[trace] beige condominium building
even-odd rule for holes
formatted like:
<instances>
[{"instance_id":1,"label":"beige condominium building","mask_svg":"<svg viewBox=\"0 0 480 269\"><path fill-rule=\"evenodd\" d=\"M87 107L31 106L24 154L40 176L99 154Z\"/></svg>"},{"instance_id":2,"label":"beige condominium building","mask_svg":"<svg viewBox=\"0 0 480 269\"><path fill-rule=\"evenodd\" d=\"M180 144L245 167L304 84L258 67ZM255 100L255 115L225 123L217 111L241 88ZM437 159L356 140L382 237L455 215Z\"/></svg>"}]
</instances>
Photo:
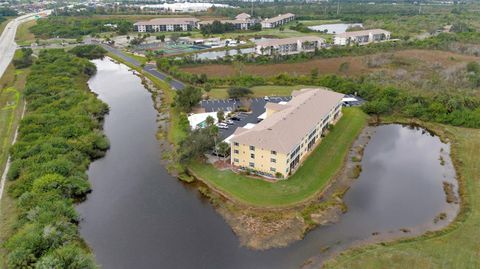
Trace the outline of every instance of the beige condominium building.
<instances>
[{"instance_id":1,"label":"beige condominium building","mask_svg":"<svg viewBox=\"0 0 480 269\"><path fill-rule=\"evenodd\" d=\"M260 175L268 177L287 177L295 172L307 156L320 142L329 124L335 124L341 115L342 99L345 95L322 88L315 89L304 89L292 92L292 100L284 104L266 103L266 111L267 117L251 129L237 128L231 140L231 164L236 167L253 171Z\"/></svg>"},{"instance_id":2,"label":"beige condominium building","mask_svg":"<svg viewBox=\"0 0 480 269\"><path fill-rule=\"evenodd\" d=\"M334 45L341 45L360 44L360 45L374 42L378 42L382 41L389 40L391 33L388 31L381 29L371 29L369 30L355 31L351 32L347 32L335 35L334 40Z\"/></svg>"},{"instance_id":3,"label":"beige condominium building","mask_svg":"<svg viewBox=\"0 0 480 269\"><path fill-rule=\"evenodd\" d=\"M221 23L224 24L228 23L233 25L234 26L236 30L247 30L251 27L256 23L258 22L258 20L251 17L249 14L245 13L241 13L236 16L235 19L231 20L217 20ZM201 30L202 26L211 24L215 21L213 20L209 20L205 21L202 21L198 23L198 28Z\"/></svg>"},{"instance_id":4,"label":"beige condominium building","mask_svg":"<svg viewBox=\"0 0 480 269\"><path fill-rule=\"evenodd\" d=\"M273 39L262 41L256 42L256 53L260 55L271 55L275 54L284 55L295 54L303 52L312 52L317 48L321 48L325 43L325 39L320 37L312 36L305 36L301 37L295 37L280 39Z\"/></svg>"},{"instance_id":5,"label":"beige condominium building","mask_svg":"<svg viewBox=\"0 0 480 269\"><path fill-rule=\"evenodd\" d=\"M261 22L262 26L262 28L274 28L285 24L295 19L295 14L289 13L285 13L287 14L281 14L275 17L265 19Z\"/></svg>"},{"instance_id":6,"label":"beige condominium building","mask_svg":"<svg viewBox=\"0 0 480 269\"><path fill-rule=\"evenodd\" d=\"M173 17L169 18L158 18L147 21L142 21L134 23L134 30L138 32L154 32L175 31L189 31L197 27L198 19L191 17L186 17L182 18L178 17Z\"/></svg>"}]
</instances>

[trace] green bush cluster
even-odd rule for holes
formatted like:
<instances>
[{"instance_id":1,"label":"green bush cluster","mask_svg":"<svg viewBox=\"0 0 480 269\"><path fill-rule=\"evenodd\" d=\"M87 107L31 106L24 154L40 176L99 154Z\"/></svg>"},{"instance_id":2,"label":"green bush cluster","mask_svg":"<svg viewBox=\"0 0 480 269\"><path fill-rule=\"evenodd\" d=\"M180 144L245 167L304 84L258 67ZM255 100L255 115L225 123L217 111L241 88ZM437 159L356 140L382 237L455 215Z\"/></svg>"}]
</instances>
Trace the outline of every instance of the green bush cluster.
<instances>
[{"instance_id":1,"label":"green bush cluster","mask_svg":"<svg viewBox=\"0 0 480 269\"><path fill-rule=\"evenodd\" d=\"M86 88L86 81L96 70L95 66L87 60L73 55L62 50L47 50L41 52L38 59L32 67L26 83L25 94L27 105L26 115L20 123L18 140L11 150L12 164L7 177L12 181L8 191L16 200L19 215L14 227L14 234L3 244L8 251L7 263L9 268L91 268L95 267L92 257L84 247L78 233L79 218L74 207L74 202L85 197L90 188L87 178L86 171L91 160L103 156L109 145L107 138L101 132L104 115L108 112L108 106L99 100Z\"/></svg>"},{"instance_id":2,"label":"green bush cluster","mask_svg":"<svg viewBox=\"0 0 480 269\"><path fill-rule=\"evenodd\" d=\"M103 58L106 55L107 51L103 48L98 45L80 45L82 46L77 46L70 50L70 54L71 53L75 54L78 57L84 58L91 59Z\"/></svg>"},{"instance_id":3,"label":"green bush cluster","mask_svg":"<svg viewBox=\"0 0 480 269\"><path fill-rule=\"evenodd\" d=\"M77 38L86 35L93 35L105 32L115 31L120 34L125 34L129 31L133 30L133 24L128 21L120 19L105 19L83 18L54 16L44 19L37 20L37 24L31 27L30 31L38 37L51 38L57 37L66 38ZM118 27L110 27L108 24L116 25Z\"/></svg>"},{"instance_id":4,"label":"green bush cluster","mask_svg":"<svg viewBox=\"0 0 480 269\"><path fill-rule=\"evenodd\" d=\"M33 50L30 48L22 48L21 50L16 52L15 56L12 62L14 64L15 68L20 69L28 67L32 65L33 61L33 56L32 58Z\"/></svg>"}]
</instances>

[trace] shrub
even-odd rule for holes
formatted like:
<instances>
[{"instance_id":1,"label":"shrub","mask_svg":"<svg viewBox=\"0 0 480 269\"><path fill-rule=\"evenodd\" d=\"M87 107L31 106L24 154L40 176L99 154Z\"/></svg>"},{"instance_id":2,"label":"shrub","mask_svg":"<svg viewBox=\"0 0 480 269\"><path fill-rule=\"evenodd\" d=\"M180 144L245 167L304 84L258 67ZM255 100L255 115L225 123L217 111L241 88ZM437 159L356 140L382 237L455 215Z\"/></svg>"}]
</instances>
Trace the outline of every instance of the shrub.
<instances>
[{"instance_id":1,"label":"shrub","mask_svg":"<svg viewBox=\"0 0 480 269\"><path fill-rule=\"evenodd\" d=\"M28 113L20 123L18 140L11 150L12 165L8 175L8 180L14 180L7 190L17 199L18 218L15 224L15 233L7 239L4 245L8 253L6 262L9 268L94 268L93 258L80 248L77 224L78 217L72 200L82 198L90 189L85 172L91 160L102 155L109 146L107 138L100 132L101 121L109 109L91 93L85 90L87 78L96 70L94 65L87 60L61 50L47 50L41 52L38 59L33 65L27 80L25 91Z\"/></svg>"}]
</instances>

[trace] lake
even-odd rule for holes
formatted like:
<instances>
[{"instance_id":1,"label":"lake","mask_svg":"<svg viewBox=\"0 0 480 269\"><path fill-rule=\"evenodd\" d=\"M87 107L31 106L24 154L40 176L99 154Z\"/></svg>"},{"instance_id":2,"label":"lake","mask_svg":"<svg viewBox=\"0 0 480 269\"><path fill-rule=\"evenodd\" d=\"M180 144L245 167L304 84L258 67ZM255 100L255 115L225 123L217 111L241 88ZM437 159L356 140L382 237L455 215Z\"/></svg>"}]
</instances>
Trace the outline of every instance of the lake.
<instances>
[{"instance_id":1,"label":"lake","mask_svg":"<svg viewBox=\"0 0 480 269\"><path fill-rule=\"evenodd\" d=\"M104 130L112 145L104 158L94 161L90 166L88 172L93 192L76 208L81 216L80 232L95 254L97 263L106 268L296 268L312 257L320 263L328 253L320 253L321 248L330 247L331 251L342 250L360 241L372 238L372 233L390 234L402 228L417 229L427 229L439 213L448 211L453 205L446 203L441 181L451 181L457 189L455 174L448 155L449 146L422 129L393 125L378 126L365 151L362 163L363 171L344 197L348 210L337 223L317 228L307 234L305 238L284 248L256 251L242 247L230 228L210 204L193 188L170 176L160 163L161 153L155 134L158 130L157 113L154 109L150 93L146 90L137 76L125 66L104 59L92 61L97 65L97 74L90 79L89 85L99 98L110 105L110 113L105 117ZM439 158L444 153L445 164L441 165Z\"/></svg>"}]
</instances>

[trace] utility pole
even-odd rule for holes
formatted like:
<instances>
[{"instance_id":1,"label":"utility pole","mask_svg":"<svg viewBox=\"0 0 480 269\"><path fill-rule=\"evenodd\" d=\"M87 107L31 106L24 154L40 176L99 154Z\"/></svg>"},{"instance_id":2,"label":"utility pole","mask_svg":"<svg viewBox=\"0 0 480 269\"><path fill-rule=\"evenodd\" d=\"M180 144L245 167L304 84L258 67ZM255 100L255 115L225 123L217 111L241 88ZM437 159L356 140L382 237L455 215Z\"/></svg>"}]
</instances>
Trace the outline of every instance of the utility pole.
<instances>
[{"instance_id":1,"label":"utility pole","mask_svg":"<svg viewBox=\"0 0 480 269\"><path fill-rule=\"evenodd\" d=\"M339 15L340 9L340 0L337 0L337 17Z\"/></svg>"}]
</instances>

